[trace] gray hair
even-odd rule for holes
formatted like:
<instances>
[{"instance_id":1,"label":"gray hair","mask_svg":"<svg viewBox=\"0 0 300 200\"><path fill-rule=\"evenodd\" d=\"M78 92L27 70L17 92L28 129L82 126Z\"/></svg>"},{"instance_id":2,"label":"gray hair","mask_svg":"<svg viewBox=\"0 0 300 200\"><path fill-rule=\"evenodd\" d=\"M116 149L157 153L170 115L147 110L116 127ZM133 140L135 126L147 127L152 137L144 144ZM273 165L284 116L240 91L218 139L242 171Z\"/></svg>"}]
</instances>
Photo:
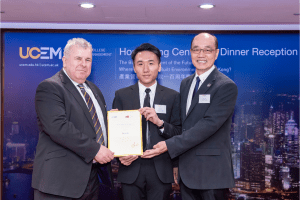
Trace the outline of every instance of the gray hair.
<instances>
[{"instance_id":1,"label":"gray hair","mask_svg":"<svg viewBox=\"0 0 300 200\"><path fill-rule=\"evenodd\" d=\"M70 48L75 45L85 49L90 48L92 51L92 47L91 43L90 43L86 40L82 38L73 38L69 40L68 41L64 49L64 56L66 57L70 52Z\"/></svg>"}]
</instances>

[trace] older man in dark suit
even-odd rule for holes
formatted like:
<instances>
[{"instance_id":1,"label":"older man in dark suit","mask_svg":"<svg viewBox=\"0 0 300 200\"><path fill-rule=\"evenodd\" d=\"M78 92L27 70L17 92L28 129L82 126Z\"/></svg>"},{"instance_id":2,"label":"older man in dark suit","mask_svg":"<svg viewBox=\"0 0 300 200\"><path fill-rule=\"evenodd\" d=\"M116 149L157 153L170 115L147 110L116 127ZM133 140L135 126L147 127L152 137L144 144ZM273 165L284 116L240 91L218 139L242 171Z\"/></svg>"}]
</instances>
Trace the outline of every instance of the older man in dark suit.
<instances>
[{"instance_id":1,"label":"older man in dark suit","mask_svg":"<svg viewBox=\"0 0 300 200\"><path fill-rule=\"evenodd\" d=\"M148 43L144 43L135 49L131 56L134 63L134 70L139 80L136 84L116 91L113 104L113 108L121 110L130 110L139 109L144 116L142 125L143 131L143 138L144 150L152 148L157 142L165 140L175 135L179 135L181 132L180 107L180 100L179 93L173 90L160 85L156 80L158 74L161 70L161 65L160 60L161 54L158 48ZM122 183L122 189L125 200L138 200L142 199L157 200L169 199L172 187L171 183L174 181L172 171L172 162L170 156L166 153L164 153L152 159L142 159L137 156L124 156L119 159L121 163L117 180Z\"/></svg>"},{"instance_id":2,"label":"older man in dark suit","mask_svg":"<svg viewBox=\"0 0 300 200\"><path fill-rule=\"evenodd\" d=\"M153 150L149 150L144 153L144 158L149 158L158 155L167 151L172 158L179 157L179 170L181 194L183 200L201 199L202 200L221 200L226 199L225 195L228 191L228 188L234 187L234 178L231 154L230 133L232 118L237 96L237 86L233 81L219 71L214 64L219 52L217 38L207 33L201 33L193 38L191 45L191 56L193 64L196 69L196 73L183 80L180 87L181 101L182 134L171 138L155 145Z\"/></svg>"},{"instance_id":3,"label":"older man in dark suit","mask_svg":"<svg viewBox=\"0 0 300 200\"><path fill-rule=\"evenodd\" d=\"M113 152L106 148L107 142L106 127L107 121L106 106L104 98L100 90L92 82L85 80L91 74L92 56L92 47L90 43L81 38L74 38L69 40L64 50L63 65L63 69L50 78L40 83L36 91L35 103L38 122L40 133L35 156L32 180L32 186L34 189L34 198L46 200L49 199L80 199L97 200L99 197L99 187L101 183L112 187L110 162L114 157Z\"/></svg>"}]
</instances>

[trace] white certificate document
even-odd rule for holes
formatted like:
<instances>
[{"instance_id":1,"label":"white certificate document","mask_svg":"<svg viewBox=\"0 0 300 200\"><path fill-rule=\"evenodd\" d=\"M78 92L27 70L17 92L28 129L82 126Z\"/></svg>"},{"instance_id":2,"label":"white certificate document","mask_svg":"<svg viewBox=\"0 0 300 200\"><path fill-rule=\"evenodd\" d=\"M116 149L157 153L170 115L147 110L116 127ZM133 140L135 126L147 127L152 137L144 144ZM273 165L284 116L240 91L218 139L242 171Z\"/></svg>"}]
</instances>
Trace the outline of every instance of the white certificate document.
<instances>
[{"instance_id":1,"label":"white certificate document","mask_svg":"<svg viewBox=\"0 0 300 200\"><path fill-rule=\"evenodd\" d=\"M142 132L142 124L141 115L138 110L127 110L125 111L108 111L108 148L113 152L115 157L130 155L143 155Z\"/></svg>"}]
</instances>

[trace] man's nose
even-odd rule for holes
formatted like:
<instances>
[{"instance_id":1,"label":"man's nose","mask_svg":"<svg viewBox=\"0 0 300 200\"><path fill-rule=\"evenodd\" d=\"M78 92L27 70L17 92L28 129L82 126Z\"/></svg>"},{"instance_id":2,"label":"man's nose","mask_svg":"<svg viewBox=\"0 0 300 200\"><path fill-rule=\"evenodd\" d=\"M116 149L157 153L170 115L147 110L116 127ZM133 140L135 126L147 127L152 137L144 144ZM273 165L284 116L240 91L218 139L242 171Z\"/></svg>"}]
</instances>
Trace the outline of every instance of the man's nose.
<instances>
[{"instance_id":1,"label":"man's nose","mask_svg":"<svg viewBox=\"0 0 300 200\"><path fill-rule=\"evenodd\" d=\"M81 63L84 67L87 66L87 62L84 58L83 60L82 58Z\"/></svg>"},{"instance_id":2,"label":"man's nose","mask_svg":"<svg viewBox=\"0 0 300 200\"><path fill-rule=\"evenodd\" d=\"M198 53L198 57L204 57L205 56L204 49L200 49L200 52Z\"/></svg>"},{"instance_id":3,"label":"man's nose","mask_svg":"<svg viewBox=\"0 0 300 200\"><path fill-rule=\"evenodd\" d=\"M149 67L148 64L145 64L143 70L144 72L148 72L149 71Z\"/></svg>"}]
</instances>

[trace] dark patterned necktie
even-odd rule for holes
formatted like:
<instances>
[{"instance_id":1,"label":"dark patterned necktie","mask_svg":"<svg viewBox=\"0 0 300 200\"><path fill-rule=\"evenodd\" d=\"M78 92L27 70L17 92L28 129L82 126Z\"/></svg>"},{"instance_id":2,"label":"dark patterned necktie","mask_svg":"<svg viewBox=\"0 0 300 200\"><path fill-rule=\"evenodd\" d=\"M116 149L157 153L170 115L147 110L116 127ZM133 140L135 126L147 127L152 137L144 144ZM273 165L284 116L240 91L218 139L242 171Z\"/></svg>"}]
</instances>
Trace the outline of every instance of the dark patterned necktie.
<instances>
[{"instance_id":1,"label":"dark patterned necktie","mask_svg":"<svg viewBox=\"0 0 300 200\"><path fill-rule=\"evenodd\" d=\"M78 86L80 89L86 101L86 103L88 106L90 115L91 115L94 126L96 133L96 141L101 145L105 145L104 143L104 139L102 130L101 125L98 118L95 107L91 98L87 92L85 90L83 84L78 84Z\"/></svg>"},{"instance_id":2,"label":"dark patterned necktie","mask_svg":"<svg viewBox=\"0 0 300 200\"><path fill-rule=\"evenodd\" d=\"M147 122L145 117L143 115L142 117L142 126L143 142L143 149L146 150L149 145L148 143L150 142L149 139L148 137L147 139L147 126L148 122ZM146 95L144 101L143 107L151 107L150 104L150 96L149 94L151 90L150 88L146 88L145 93L146 91ZM149 131L148 132L149 134Z\"/></svg>"},{"instance_id":3,"label":"dark patterned necktie","mask_svg":"<svg viewBox=\"0 0 300 200\"><path fill-rule=\"evenodd\" d=\"M192 99L193 99L198 90L200 82L200 80L199 75L196 79L196 83L193 93Z\"/></svg>"}]
</instances>

